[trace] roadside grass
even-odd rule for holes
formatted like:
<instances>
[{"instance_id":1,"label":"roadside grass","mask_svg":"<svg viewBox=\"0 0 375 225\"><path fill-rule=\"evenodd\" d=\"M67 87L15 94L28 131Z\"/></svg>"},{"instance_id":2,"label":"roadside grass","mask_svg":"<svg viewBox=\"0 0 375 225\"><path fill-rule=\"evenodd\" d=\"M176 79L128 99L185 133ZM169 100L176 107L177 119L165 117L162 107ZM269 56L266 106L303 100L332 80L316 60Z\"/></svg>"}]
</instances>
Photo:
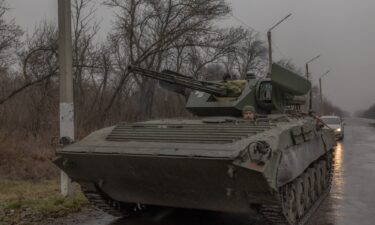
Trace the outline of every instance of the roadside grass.
<instances>
[{"instance_id":1,"label":"roadside grass","mask_svg":"<svg viewBox=\"0 0 375 225\"><path fill-rule=\"evenodd\" d=\"M65 198L59 195L60 188L58 179L55 180L34 181L14 181L6 180L0 181L0 225L11 224L9 225L18 224L40 224L40 222L48 218L55 218L64 216L70 213L81 211L84 207L88 205L88 201L80 191L78 187L75 187L75 194L73 198Z\"/></svg>"}]
</instances>

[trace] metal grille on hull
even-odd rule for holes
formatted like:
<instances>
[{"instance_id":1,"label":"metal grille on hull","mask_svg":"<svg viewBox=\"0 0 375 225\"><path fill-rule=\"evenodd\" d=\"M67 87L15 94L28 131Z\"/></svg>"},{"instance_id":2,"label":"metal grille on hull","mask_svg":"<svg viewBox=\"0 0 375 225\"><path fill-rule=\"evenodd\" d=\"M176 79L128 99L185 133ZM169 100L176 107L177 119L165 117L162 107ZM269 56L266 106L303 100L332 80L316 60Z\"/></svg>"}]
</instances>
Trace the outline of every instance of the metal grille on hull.
<instances>
[{"instance_id":1,"label":"metal grille on hull","mask_svg":"<svg viewBox=\"0 0 375 225\"><path fill-rule=\"evenodd\" d=\"M107 137L107 141L126 142L134 141L139 142L157 142L180 143L205 143L220 144L231 143L264 131L270 129L271 125L256 126L244 123L242 124L123 124L125 123L117 125Z\"/></svg>"}]
</instances>

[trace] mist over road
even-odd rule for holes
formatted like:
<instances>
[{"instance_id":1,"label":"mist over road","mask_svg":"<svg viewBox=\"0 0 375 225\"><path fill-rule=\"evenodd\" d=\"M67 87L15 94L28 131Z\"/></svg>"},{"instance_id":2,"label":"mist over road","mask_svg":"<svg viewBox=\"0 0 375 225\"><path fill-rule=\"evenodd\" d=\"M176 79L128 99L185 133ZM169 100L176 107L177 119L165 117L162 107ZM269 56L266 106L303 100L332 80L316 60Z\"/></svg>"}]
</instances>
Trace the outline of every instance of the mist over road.
<instances>
[{"instance_id":1,"label":"mist over road","mask_svg":"<svg viewBox=\"0 0 375 225\"><path fill-rule=\"evenodd\" d=\"M313 225L374 225L375 201L375 121L363 119L353 119L349 118L345 120L347 124L345 128L345 139L337 144L335 156L335 167L333 187L329 196L324 202L308 224ZM246 216L221 213L196 211L192 210L171 210L155 215L146 215L142 217L133 219L118 219L107 215L98 211L92 211L75 215L53 222L53 224L96 225L246 225L259 225L250 223Z\"/></svg>"}]
</instances>

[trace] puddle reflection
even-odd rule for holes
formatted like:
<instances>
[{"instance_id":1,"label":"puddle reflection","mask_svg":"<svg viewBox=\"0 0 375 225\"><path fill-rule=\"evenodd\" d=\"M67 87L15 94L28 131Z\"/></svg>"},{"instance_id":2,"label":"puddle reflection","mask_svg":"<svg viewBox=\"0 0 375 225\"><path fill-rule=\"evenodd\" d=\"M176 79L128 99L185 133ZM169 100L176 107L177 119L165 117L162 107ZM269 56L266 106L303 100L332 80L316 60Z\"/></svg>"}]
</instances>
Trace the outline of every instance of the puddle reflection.
<instances>
[{"instance_id":1,"label":"puddle reflection","mask_svg":"<svg viewBox=\"0 0 375 225\"><path fill-rule=\"evenodd\" d=\"M338 220L343 217L340 213L341 213L340 206L342 204L344 192L345 184L346 181L344 177L345 153L343 144L340 141L335 148L334 161L333 182L331 192L327 198L322 204L317 212L313 217L309 223L309 225L334 225L339 224Z\"/></svg>"},{"instance_id":2,"label":"puddle reflection","mask_svg":"<svg viewBox=\"0 0 375 225\"><path fill-rule=\"evenodd\" d=\"M331 193L333 193L336 198L343 199L344 188L345 184L344 173L344 165L343 167L345 156L344 151L342 143L338 143L336 147L335 154L334 159L335 157L334 164L334 168L333 187Z\"/></svg>"}]
</instances>

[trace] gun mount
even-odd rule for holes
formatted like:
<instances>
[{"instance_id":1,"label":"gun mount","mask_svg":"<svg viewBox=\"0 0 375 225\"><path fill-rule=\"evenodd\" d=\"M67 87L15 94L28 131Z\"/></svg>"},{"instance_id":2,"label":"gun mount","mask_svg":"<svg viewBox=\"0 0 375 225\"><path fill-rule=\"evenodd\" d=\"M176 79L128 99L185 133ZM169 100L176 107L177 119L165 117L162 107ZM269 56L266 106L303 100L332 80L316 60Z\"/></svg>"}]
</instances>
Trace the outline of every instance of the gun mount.
<instances>
[{"instance_id":1,"label":"gun mount","mask_svg":"<svg viewBox=\"0 0 375 225\"><path fill-rule=\"evenodd\" d=\"M285 111L286 106L297 105L299 106L304 104L303 96L306 95L311 88L311 83L305 78L274 63L271 78L258 78L254 77L247 80L221 81L203 81L168 70L158 72L133 66L128 67L129 71L149 78L155 79L160 81L163 87L166 87L165 83L169 85L168 89L172 90L178 93L183 93L179 87L191 89L193 90L187 99L186 108L194 114L198 116L241 116L242 108L246 105L252 105L258 113L268 114L273 113L281 113Z\"/></svg>"},{"instance_id":2,"label":"gun mount","mask_svg":"<svg viewBox=\"0 0 375 225\"><path fill-rule=\"evenodd\" d=\"M203 81L197 80L191 77L183 75L173 71L167 70L160 72L156 72L154 71L133 66L129 66L128 69L131 72L135 73L154 79L174 85L178 85L183 87L205 92L211 94L219 96L224 96L228 95L227 90L223 88L221 84L213 82Z\"/></svg>"}]
</instances>

